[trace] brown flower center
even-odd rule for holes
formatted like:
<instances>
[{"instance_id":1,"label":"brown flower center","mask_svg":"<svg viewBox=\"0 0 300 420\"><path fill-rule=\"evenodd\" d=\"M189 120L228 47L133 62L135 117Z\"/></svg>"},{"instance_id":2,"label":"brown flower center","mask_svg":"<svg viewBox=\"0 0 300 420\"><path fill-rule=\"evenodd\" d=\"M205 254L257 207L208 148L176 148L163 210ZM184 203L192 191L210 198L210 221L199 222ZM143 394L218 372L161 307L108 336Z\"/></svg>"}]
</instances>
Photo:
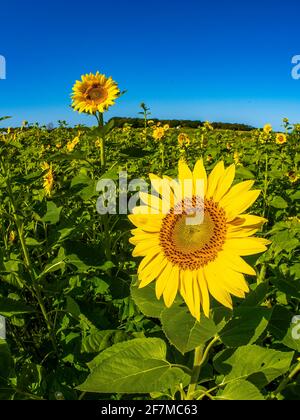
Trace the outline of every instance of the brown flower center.
<instances>
[{"instance_id":1,"label":"brown flower center","mask_svg":"<svg viewBox=\"0 0 300 420\"><path fill-rule=\"evenodd\" d=\"M92 101L99 103L100 103L104 102L107 98L108 94L107 95L107 90L103 88L100 84L94 84L86 90L85 95L86 99Z\"/></svg>"},{"instance_id":2,"label":"brown flower center","mask_svg":"<svg viewBox=\"0 0 300 420\"><path fill-rule=\"evenodd\" d=\"M163 220L160 235L160 243L163 249L165 255L173 264L177 265L184 270L196 270L215 260L218 254L222 250L226 237L227 229L225 212L212 200L205 199L204 202L194 196L192 200L186 200L180 204L181 212L179 213L177 206L173 209L170 212Z\"/></svg>"}]
</instances>

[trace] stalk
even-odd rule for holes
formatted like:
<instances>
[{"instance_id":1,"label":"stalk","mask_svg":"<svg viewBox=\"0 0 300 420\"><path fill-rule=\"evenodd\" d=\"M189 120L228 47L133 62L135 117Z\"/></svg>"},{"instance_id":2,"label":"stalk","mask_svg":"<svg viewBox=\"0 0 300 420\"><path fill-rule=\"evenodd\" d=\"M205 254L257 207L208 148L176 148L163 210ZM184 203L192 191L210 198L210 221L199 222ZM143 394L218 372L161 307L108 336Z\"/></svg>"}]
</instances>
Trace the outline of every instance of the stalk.
<instances>
[{"instance_id":1,"label":"stalk","mask_svg":"<svg viewBox=\"0 0 300 420\"><path fill-rule=\"evenodd\" d=\"M217 336L212 339L212 341L207 345L206 350L204 345L201 345L195 349L194 361L190 384L188 388L187 396L187 400L191 400L193 399L193 395L196 389L201 371L202 366L204 365L209 355L209 353L211 349L218 340L219 342L219 337Z\"/></svg>"}]
</instances>

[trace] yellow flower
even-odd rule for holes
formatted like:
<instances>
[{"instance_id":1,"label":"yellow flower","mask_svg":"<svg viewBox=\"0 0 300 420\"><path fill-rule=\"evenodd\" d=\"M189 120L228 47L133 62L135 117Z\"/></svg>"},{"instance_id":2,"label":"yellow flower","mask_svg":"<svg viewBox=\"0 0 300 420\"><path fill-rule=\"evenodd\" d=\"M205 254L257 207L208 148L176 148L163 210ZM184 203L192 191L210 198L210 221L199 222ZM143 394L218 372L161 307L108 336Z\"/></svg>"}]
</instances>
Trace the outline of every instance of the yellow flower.
<instances>
[{"instance_id":1,"label":"yellow flower","mask_svg":"<svg viewBox=\"0 0 300 420\"><path fill-rule=\"evenodd\" d=\"M269 134L271 133L273 129L271 124L266 124L263 129L263 130L265 134Z\"/></svg>"},{"instance_id":2,"label":"yellow flower","mask_svg":"<svg viewBox=\"0 0 300 420\"><path fill-rule=\"evenodd\" d=\"M7 134L10 134L11 132L11 128L9 126L7 129Z\"/></svg>"},{"instance_id":3,"label":"yellow flower","mask_svg":"<svg viewBox=\"0 0 300 420\"><path fill-rule=\"evenodd\" d=\"M227 143L226 145L226 149L229 150L231 150L232 146L230 143Z\"/></svg>"},{"instance_id":4,"label":"yellow flower","mask_svg":"<svg viewBox=\"0 0 300 420\"><path fill-rule=\"evenodd\" d=\"M234 161L236 165L239 165L240 163L240 155L238 151L235 151L234 154Z\"/></svg>"},{"instance_id":5,"label":"yellow flower","mask_svg":"<svg viewBox=\"0 0 300 420\"><path fill-rule=\"evenodd\" d=\"M16 237L16 233L13 229L11 232L10 230L9 238L9 242L12 243L15 241Z\"/></svg>"},{"instance_id":6,"label":"yellow flower","mask_svg":"<svg viewBox=\"0 0 300 420\"><path fill-rule=\"evenodd\" d=\"M206 128L206 129L211 131L214 130L214 129L210 122L208 121L207 120L204 124L204 128Z\"/></svg>"},{"instance_id":7,"label":"yellow flower","mask_svg":"<svg viewBox=\"0 0 300 420\"><path fill-rule=\"evenodd\" d=\"M73 108L81 113L83 112L93 114L95 114L97 111L101 113L107 111L110 106L114 105L115 101L120 95L120 91L116 82L110 77L108 78L104 75L98 72L95 74L87 74L82 76L80 81L77 80L73 88L72 99L73 100L72 104Z\"/></svg>"},{"instance_id":8,"label":"yellow flower","mask_svg":"<svg viewBox=\"0 0 300 420\"><path fill-rule=\"evenodd\" d=\"M148 123L149 127L150 126L154 125L154 121L153 120L149 120Z\"/></svg>"},{"instance_id":9,"label":"yellow flower","mask_svg":"<svg viewBox=\"0 0 300 420\"><path fill-rule=\"evenodd\" d=\"M289 171L287 174L287 175L289 179L292 184L296 183L299 179L299 175L294 171Z\"/></svg>"},{"instance_id":10,"label":"yellow flower","mask_svg":"<svg viewBox=\"0 0 300 420\"><path fill-rule=\"evenodd\" d=\"M49 167L48 171L44 177L44 181L43 185L45 193L47 196L51 196L51 192L53 188L54 180L52 165L49 165Z\"/></svg>"},{"instance_id":11,"label":"yellow flower","mask_svg":"<svg viewBox=\"0 0 300 420\"><path fill-rule=\"evenodd\" d=\"M279 133L276 136L276 143L280 145L281 145L287 142L287 136L285 134Z\"/></svg>"},{"instance_id":12,"label":"yellow flower","mask_svg":"<svg viewBox=\"0 0 300 420\"><path fill-rule=\"evenodd\" d=\"M161 140L164 136L165 135L165 131L163 127L156 127L155 129L154 127L153 134L153 138L156 140Z\"/></svg>"},{"instance_id":13,"label":"yellow flower","mask_svg":"<svg viewBox=\"0 0 300 420\"><path fill-rule=\"evenodd\" d=\"M163 127L164 130L167 131L171 128L170 127L169 124L165 124Z\"/></svg>"},{"instance_id":14,"label":"yellow flower","mask_svg":"<svg viewBox=\"0 0 300 420\"><path fill-rule=\"evenodd\" d=\"M57 145L56 143L56 148L59 149L63 146L61 145L63 144L59 143Z\"/></svg>"},{"instance_id":15,"label":"yellow flower","mask_svg":"<svg viewBox=\"0 0 300 420\"><path fill-rule=\"evenodd\" d=\"M50 167L50 166L47 162L43 162L41 165L41 168L45 171L49 169Z\"/></svg>"},{"instance_id":16,"label":"yellow flower","mask_svg":"<svg viewBox=\"0 0 300 420\"><path fill-rule=\"evenodd\" d=\"M188 135L184 133L180 133L178 136L178 143L181 147L185 146L189 146L190 144L190 139Z\"/></svg>"},{"instance_id":17,"label":"yellow flower","mask_svg":"<svg viewBox=\"0 0 300 420\"><path fill-rule=\"evenodd\" d=\"M235 164L225 169L223 162L219 162L208 177L202 160L198 160L192 172L184 160L179 160L178 183L170 182L167 177L161 178L155 175L150 175L152 187L160 193L160 197L140 192L140 197L144 205L135 208L129 218L136 227L132 232L133 236L130 241L135 247L133 253L133 257L143 257L138 270L139 287L143 288L155 280L156 299L163 297L166 306L171 307L178 291L186 303L192 315L199 321L201 309L207 318L210 314L210 294L223 305L232 309L231 294L243 299L249 290L243 274L255 276L257 272L240 257L265 252L270 241L253 236L266 220L261 217L244 213L256 200L261 190L251 190L255 181L246 181L232 186L235 176ZM204 197L200 196L197 186L198 182L204 181ZM200 218L204 212L204 219Z\"/></svg>"}]
</instances>

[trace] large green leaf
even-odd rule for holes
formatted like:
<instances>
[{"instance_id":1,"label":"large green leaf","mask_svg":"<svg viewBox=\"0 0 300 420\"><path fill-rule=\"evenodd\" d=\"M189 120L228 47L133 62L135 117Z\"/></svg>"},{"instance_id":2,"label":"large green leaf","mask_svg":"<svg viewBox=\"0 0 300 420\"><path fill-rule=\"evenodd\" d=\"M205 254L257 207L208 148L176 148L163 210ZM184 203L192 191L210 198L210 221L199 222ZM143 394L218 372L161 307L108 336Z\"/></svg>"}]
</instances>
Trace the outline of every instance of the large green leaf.
<instances>
[{"instance_id":1,"label":"large green leaf","mask_svg":"<svg viewBox=\"0 0 300 420\"><path fill-rule=\"evenodd\" d=\"M217 371L224 375L223 384L230 383L237 380L248 380L259 388L264 387L278 377L285 374L289 370L294 354L293 352L282 352L271 349L260 347L256 345L240 346L236 351L226 350L219 354L217 356L214 361L214 365Z\"/></svg>"},{"instance_id":2,"label":"large green leaf","mask_svg":"<svg viewBox=\"0 0 300 420\"><path fill-rule=\"evenodd\" d=\"M240 307L234 311L233 319L227 323L223 330L219 334L222 341L227 347L237 347L248 344L254 344L264 332L267 327L272 314L272 310L264 307Z\"/></svg>"},{"instance_id":3,"label":"large green leaf","mask_svg":"<svg viewBox=\"0 0 300 420\"><path fill-rule=\"evenodd\" d=\"M163 330L170 342L183 354L188 352L205 343L216 335L218 331L218 328L212 319L207 319L203 314L199 323L190 313L186 305L177 305L172 306L170 309L165 309L162 313L161 318Z\"/></svg>"},{"instance_id":4,"label":"large green leaf","mask_svg":"<svg viewBox=\"0 0 300 420\"><path fill-rule=\"evenodd\" d=\"M153 338L136 339L117 344L105 350L90 363L91 373L85 382L77 388L82 391L97 393L136 393L140 394L164 391L186 381L187 376L179 367L173 367L166 359L166 345L161 339Z\"/></svg>"},{"instance_id":5,"label":"large green leaf","mask_svg":"<svg viewBox=\"0 0 300 420\"><path fill-rule=\"evenodd\" d=\"M154 282L143 288L139 288L137 279L135 277L132 283L131 288L131 295L135 303L143 314L149 317L160 318L161 313L166 309L166 307L162 299L160 300L157 299L155 293L155 287Z\"/></svg>"},{"instance_id":6,"label":"large green leaf","mask_svg":"<svg viewBox=\"0 0 300 420\"><path fill-rule=\"evenodd\" d=\"M47 204L47 209L45 214L42 218L42 221L45 223L55 224L59 222L61 210L62 210L62 207L57 207L57 205L52 201L48 201Z\"/></svg>"},{"instance_id":7,"label":"large green leaf","mask_svg":"<svg viewBox=\"0 0 300 420\"><path fill-rule=\"evenodd\" d=\"M245 380L238 380L231 383L226 386L224 390L220 391L215 398L218 400L234 400L238 401L240 400L244 401L255 400L264 400L264 398L257 387L252 384L252 383Z\"/></svg>"}]
</instances>

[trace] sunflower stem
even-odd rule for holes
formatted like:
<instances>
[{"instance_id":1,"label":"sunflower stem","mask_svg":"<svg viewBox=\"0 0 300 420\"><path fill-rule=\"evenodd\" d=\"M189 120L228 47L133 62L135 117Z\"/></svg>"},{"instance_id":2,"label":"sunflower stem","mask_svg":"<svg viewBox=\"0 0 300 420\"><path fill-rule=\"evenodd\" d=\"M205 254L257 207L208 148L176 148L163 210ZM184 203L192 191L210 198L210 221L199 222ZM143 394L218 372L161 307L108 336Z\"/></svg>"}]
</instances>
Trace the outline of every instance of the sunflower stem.
<instances>
[{"instance_id":1,"label":"sunflower stem","mask_svg":"<svg viewBox=\"0 0 300 420\"><path fill-rule=\"evenodd\" d=\"M187 400L192 400L196 389L201 371L202 366L204 365L209 355L209 353L211 349L218 340L219 342L219 337L217 336L212 339L212 340L207 346L205 350L205 345L201 345L195 349L194 362L191 378L191 380L190 384L188 388L187 396Z\"/></svg>"},{"instance_id":2,"label":"sunflower stem","mask_svg":"<svg viewBox=\"0 0 300 420\"><path fill-rule=\"evenodd\" d=\"M100 143L100 161L102 169L103 170L105 170L106 163L105 150L105 137L104 135L99 139ZM104 122L103 113L98 112L98 113L95 114L97 119L99 129L104 127Z\"/></svg>"}]
</instances>

